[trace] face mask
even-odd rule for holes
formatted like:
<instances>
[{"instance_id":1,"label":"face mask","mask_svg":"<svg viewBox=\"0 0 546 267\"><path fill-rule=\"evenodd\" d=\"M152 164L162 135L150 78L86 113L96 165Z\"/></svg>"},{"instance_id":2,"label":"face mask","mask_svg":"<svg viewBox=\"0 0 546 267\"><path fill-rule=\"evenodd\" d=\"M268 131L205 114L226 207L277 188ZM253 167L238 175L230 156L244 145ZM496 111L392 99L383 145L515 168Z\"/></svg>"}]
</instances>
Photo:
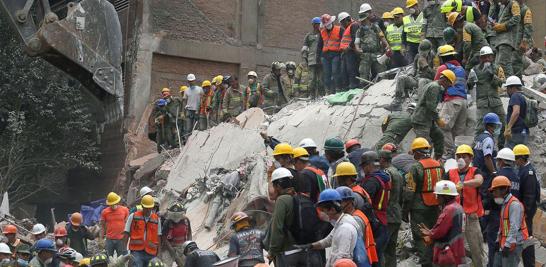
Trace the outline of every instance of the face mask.
<instances>
[{"instance_id":1,"label":"face mask","mask_svg":"<svg viewBox=\"0 0 546 267\"><path fill-rule=\"evenodd\" d=\"M331 30L333 28L333 24L332 23L327 25L324 27L328 30Z\"/></svg>"},{"instance_id":2,"label":"face mask","mask_svg":"<svg viewBox=\"0 0 546 267\"><path fill-rule=\"evenodd\" d=\"M497 126L494 131L494 136L499 136L501 133L501 127Z\"/></svg>"},{"instance_id":3,"label":"face mask","mask_svg":"<svg viewBox=\"0 0 546 267\"><path fill-rule=\"evenodd\" d=\"M390 23L388 22L384 22L384 26L386 27L390 25Z\"/></svg>"},{"instance_id":4,"label":"face mask","mask_svg":"<svg viewBox=\"0 0 546 267\"><path fill-rule=\"evenodd\" d=\"M502 198L494 198L494 202L499 205L502 205L504 201L504 199Z\"/></svg>"},{"instance_id":5,"label":"face mask","mask_svg":"<svg viewBox=\"0 0 546 267\"><path fill-rule=\"evenodd\" d=\"M43 262L45 263L43 264L47 265L51 264L53 260L53 258L49 258Z\"/></svg>"},{"instance_id":6,"label":"face mask","mask_svg":"<svg viewBox=\"0 0 546 267\"><path fill-rule=\"evenodd\" d=\"M64 246L64 241L61 239L57 239L55 242L56 246L59 247L60 247Z\"/></svg>"},{"instance_id":7,"label":"face mask","mask_svg":"<svg viewBox=\"0 0 546 267\"><path fill-rule=\"evenodd\" d=\"M281 163L276 160L273 162L273 163L276 169L277 168L278 168L282 167Z\"/></svg>"},{"instance_id":8,"label":"face mask","mask_svg":"<svg viewBox=\"0 0 546 267\"><path fill-rule=\"evenodd\" d=\"M294 71L293 70L289 70L286 72L290 75L293 75L294 73Z\"/></svg>"},{"instance_id":9,"label":"face mask","mask_svg":"<svg viewBox=\"0 0 546 267\"><path fill-rule=\"evenodd\" d=\"M118 205L112 205L111 208L112 209L114 210L118 208Z\"/></svg>"},{"instance_id":10,"label":"face mask","mask_svg":"<svg viewBox=\"0 0 546 267\"><path fill-rule=\"evenodd\" d=\"M483 65L483 70L484 70L490 67L491 66L491 62L484 62Z\"/></svg>"},{"instance_id":11,"label":"face mask","mask_svg":"<svg viewBox=\"0 0 546 267\"><path fill-rule=\"evenodd\" d=\"M465 169L466 165L466 163L464 159L463 158L459 158L457 161L457 166L460 171L464 169Z\"/></svg>"},{"instance_id":12,"label":"face mask","mask_svg":"<svg viewBox=\"0 0 546 267\"><path fill-rule=\"evenodd\" d=\"M412 15L416 13L416 9L415 8L411 8L407 11L411 14L412 14Z\"/></svg>"},{"instance_id":13,"label":"face mask","mask_svg":"<svg viewBox=\"0 0 546 267\"><path fill-rule=\"evenodd\" d=\"M254 83L254 79L248 79L248 82L249 84L253 84Z\"/></svg>"}]
</instances>

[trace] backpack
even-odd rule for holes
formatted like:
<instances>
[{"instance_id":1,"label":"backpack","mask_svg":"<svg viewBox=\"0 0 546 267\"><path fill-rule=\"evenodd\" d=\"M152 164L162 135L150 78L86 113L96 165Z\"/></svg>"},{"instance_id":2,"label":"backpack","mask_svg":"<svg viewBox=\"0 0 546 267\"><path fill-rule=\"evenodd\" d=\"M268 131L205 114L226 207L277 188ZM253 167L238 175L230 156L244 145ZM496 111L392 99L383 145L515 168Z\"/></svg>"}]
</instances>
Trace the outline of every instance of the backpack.
<instances>
[{"instance_id":1,"label":"backpack","mask_svg":"<svg viewBox=\"0 0 546 267\"><path fill-rule=\"evenodd\" d=\"M317 227L321 222L318 216L317 211L313 202L306 196L301 194L297 194L293 196L293 220L292 224L289 229L291 233L295 240L296 244L306 244L321 240L317 233Z\"/></svg>"},{"instance_id":2,"label":"backpack","mask_svg":"<svg viewBox=\"0 0 546 267\"><path fill-rule=\"evenodd\" d=\"M526 98L525 97L526 103L526 113L524 118L524 122L527 127L530 128L536 127L538 124L539 119L538 116L538 101L532 99Z\"/></svg>"},{"instance_id":3,"label":"backpack","mask_svg":"<svg viewBox=\"0 0 546 267\"><path fill-rule=\"evenodd\" d=\"M357 267L370 267L371 265L369 261L363 238L362 236L358 236L356 242L355 247L353 253L353 260Z\"/></svg>"}]
</instances>

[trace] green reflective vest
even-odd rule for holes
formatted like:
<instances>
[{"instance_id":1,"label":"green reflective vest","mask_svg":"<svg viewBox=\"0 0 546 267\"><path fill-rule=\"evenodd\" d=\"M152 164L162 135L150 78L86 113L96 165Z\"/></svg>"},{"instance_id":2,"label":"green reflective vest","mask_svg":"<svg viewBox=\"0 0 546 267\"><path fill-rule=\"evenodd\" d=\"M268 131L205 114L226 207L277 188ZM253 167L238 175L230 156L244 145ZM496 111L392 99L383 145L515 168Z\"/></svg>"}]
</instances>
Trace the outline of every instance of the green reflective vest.
<instances>
[{"instance_id":1,"label":"green reflective vest","mask_svg":"<svg viewBox=\"0 0 546 267\"><path fill-rule=\"evenodd\" d=\"M406 41L412 43L420 43L421 39L420 36L422 28L423 20L423 13L421 12L415 20L412 15L408 15L403 18L404 31L406 34Z\"/></svg>"},{"instance_id":2,"label":"green reflective vest","mask_svg":"<svg viewBox=\"0 0 546 267\"><path fill-rule=\"evenodd\" d=\"M463 3L462 4L462 0L448 0L442 4L441 11L441 13L460 12L461 12ZM457 3L456 4L456 10L453 10L453 2Z\"/></svg>"},{"instance_id":3,"label":"green reflective vest","mask_svg":"<svg viewBox=\"0 0 546 267\"><path fill-rule=\"evenodd\" d=\"M471 6L468 6L466 9L466 11L465 18L467 22L471 22L473 23L475 21L473 9L475 9Z\"/></svg>"},{"instance_id":4,"label":"green reflective vest","mask_svg":"<svg viewBox=\"0 0 546 267\"><path fill-rule=\"evenodd\" d=\"M404 29L403 25L399 26L399 27L393 24L390 24L386 29L386 37L392 51L400 51L402 47L402 34Z\"/></svg>"}]
</instances>

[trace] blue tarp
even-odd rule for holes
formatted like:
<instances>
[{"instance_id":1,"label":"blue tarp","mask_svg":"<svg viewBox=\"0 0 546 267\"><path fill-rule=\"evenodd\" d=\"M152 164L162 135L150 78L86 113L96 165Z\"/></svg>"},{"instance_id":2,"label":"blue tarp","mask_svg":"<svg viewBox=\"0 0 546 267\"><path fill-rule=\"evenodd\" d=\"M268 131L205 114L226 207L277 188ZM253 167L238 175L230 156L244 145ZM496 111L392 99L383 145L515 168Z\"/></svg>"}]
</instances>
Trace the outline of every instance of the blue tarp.
<instances>
[{"instance_id":1,"label":"blue tarp","mask_svg":"<svg viewBox=\"0 0 546 267\"><path fill-rule=\"evenodd\" d=\"M83 220L83 224L86 226L91 226L98 223L100 220L101 213L104 208L106 208L105 203L105 199L100 199L98 200L86 203L81 205L80 212L82 214Z\"/></svg>"}]
</instances>

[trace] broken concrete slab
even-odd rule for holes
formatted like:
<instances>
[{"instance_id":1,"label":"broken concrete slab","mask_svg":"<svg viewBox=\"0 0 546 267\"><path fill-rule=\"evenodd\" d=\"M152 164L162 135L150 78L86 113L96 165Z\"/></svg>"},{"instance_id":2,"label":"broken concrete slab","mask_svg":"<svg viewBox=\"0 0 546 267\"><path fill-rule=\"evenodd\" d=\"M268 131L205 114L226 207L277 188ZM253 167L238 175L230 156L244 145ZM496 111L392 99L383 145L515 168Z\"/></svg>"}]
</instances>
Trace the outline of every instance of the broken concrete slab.
<instances>
[{"instance_id":1,"label":"broken concrete slab","mask_svg":"<svg viewBox=\"0 0 546 267\"><path fill-rule=\"evenodd\" d=\"M158 156L160 154L156 153L152 153L136 159L129 162L129 167L139 167L141 166L148 161Z\"/></svg>"},{"instance_id":2,"label":"broken concrete slab","mask_svg":"<svg viewBox=\"0 0 546 267\"><path fill-rule=\"evenodd\" d=\"M160 166L164 163L166 158L166 154L156 154L155 156L148 160L135 172L134 177L135 180L142 181L144 177L144 179L151 177Z\"/></svg>"},{"instance_id":3,"label":"broken concrete slab","mask_svg":"<svg viewBox=\"0 0 546 267\"><path fill-rule=\"evenodd\" d=\"M266 118L266 116L263 110L259 108L250 108L242 113L236 117L236 120L242 128L245 128L250 129L259 128L264 122Z\"/></svg>"}]
</instances>

